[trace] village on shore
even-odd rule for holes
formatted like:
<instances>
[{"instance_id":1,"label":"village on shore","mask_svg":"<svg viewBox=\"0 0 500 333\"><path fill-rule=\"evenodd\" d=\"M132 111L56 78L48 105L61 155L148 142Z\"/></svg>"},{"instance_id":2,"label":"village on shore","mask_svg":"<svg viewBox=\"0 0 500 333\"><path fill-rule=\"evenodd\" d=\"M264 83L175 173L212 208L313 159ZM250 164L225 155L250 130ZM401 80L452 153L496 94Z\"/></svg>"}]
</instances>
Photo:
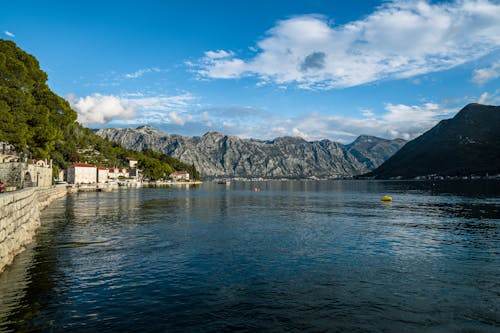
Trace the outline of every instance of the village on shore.
<instances>
[{"instance_id":1,"label":"village on shore","mask_svg":"<svg viewBox=\"0 0 500 333\"><path fill-rule=\"evenodd\" d=\"M10 145L2 144L0 151L0 192L10 192L29 187L45 187L53 185L67 185L69 192L100 191L110 191L119 187L167 186L172 185L189 185L202 183L193 179L188 171L180 170L172 172L166 179L156 180L151 180L143 176L142 170L138 168L138 160L130 157L126 159L128 167L104 167L86 163L75 163L70 165L65 169L58 170L57 178L54 176L52 160L31 160L26 158L22 159L13 149Z\"/></svg>"}]
</instances>

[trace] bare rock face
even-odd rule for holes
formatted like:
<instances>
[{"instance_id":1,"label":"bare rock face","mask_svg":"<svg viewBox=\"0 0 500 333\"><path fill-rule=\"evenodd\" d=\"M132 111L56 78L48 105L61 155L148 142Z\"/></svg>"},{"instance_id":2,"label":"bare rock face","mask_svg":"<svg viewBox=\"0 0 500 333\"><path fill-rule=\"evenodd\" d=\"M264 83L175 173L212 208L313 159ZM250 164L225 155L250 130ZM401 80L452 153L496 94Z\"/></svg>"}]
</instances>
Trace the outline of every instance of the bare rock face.
<instances>
[{"instance_id":1,"label":"bare rock face","mask_svg":"<svg viewBox=\"0 0 500 333\"><path fill-rule=\"evenodd\" d=\"M136 129L126 128L117 129L113 128L101 129L97 134L130 149L142 150L147 148L167 154L189 164L193 163L204 177L252 177L275 178L299 178L316 177L327 178L348 177L365 173L372 170L396 152L406 142L402 140L386 140L374 137L369 137L369 141L357 142L360 138L348 146L327 140L308 142L303 139L294 137L282 137L267 141L252 139L243 139L236 136L225 135L215 132L208 132L200 137L188 137L172 134L163 133L149 126L141 126Z\"/></svg>"}]
</instances>

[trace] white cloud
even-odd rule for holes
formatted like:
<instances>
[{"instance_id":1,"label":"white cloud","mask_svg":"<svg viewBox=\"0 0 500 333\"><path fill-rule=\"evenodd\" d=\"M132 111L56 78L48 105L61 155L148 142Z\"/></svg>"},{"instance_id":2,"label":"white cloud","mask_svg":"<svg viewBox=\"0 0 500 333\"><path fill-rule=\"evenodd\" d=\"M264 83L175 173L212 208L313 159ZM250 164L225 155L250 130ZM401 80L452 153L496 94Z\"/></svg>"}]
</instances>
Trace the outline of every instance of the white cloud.
<instances>
[{"instance_id":1,"label":"white cloud","mask_svg":"<svg viewBox=\"0 0 500 333\"><path fill-rule=\"evenodd\" d=\"M160 72L162 71L158 68L154 67L152 68L148 68L140 69L132 73L128 73L123 76L126 78L131 79L135 79L140 77L144 75L145 74L153 72Z\"/></svg>"},{"instance_id":2,"label":"white cloud","mask_svg":"<svg viewBox=\"0 0 500 333\"><path fill-rule=\"evenodd\" d=\"M78 98L73 95L68 96L68 100L75 111L77 111L78 117L78 121L83 124L104 124L114 119L120 118L125 119L130 118L135 113L137 106L125 99L125 100L113 95L108 95L94 94L94 95Z\"/></svg>"},{"instance_id":3,"label":"white cloud","mask_svg":"<svg viewBox=\"0 0 500 333\"><path fill-rule=\"evenodd\" d=\"M369 109L361 109L361 111L362 115L366 118L373 118L375 115L373 111Z\"/></svg>"},{"instance_id":4,"label":"white cloud","mask_svg":"<svg viewBox=\"0 0 500 333\"><path fill-rule=\"evenodd\" d=\"M384 79L404 78L451 68L486 55L500 46L500 4L487 0L459 0L431 5L425 1L407 0L390 2L381 6L373 13L360 20L337 26L331 25L326 17L315 15L296 16L279 22L267 32L265 37L257 43L257 53L246 59L238 57L230 50L207 51L198 64L198 73L201 77L225 79L247 76L256 76L263 82L271 81L279 85L294 84L303 89L326 89L355 86Z\"/></svg>"},{"instance_id":5,"label":"white cloud","mask_svg":"<svg viewBox=\"0 0 500 333\"><path fill-rule=\"evenodd\" d=\"M498 89L492 93L485 92L481 94L478 100L477 99L477 103L484 104L496 105L500 104L500 89Z\"/></svg>"},{"instance_id":6,"label":"white cloud","mask_svg":"<svg viewBox=\"0 0 500 333\"><path fill-rule=\"evenodd\" d=\"M485 104L489 98L490 97L488 92L483 92L485 93L481 94L480 99L479 97L478 103L483 104Z\"/></svg>"},{"instance_id":7,"label":"white cloud","mask_svg":"<svg viewBox=\"0 0 500 333\"><path fill-rule=\"evenodd\" d=\"M170 121L171 122L176 124L182 126L184 125L186 121L179 116L176 112L172 111L173 112L168 113L168 118Z\"/></svg>"},{"instance_id":8,"label":"white cloud","mask_svg":"<svg viewBox=\"0 0 500 333\"><path fill-rule=\"evenodd\" d=\"M443 108L435 104L429 103L419 106L412 106L400 104L396 105L388 103L385 107L385 112L377 117L373 112L369 118L361 118L341 116L332 116L315 113L301 116L294 119L287 123L288 132L294 134L299 130L302 137L312 140L319 140L325 138L336 140L343 142L350 142L361 134L373 135L386 138L397 138L412 139L434 126L439 120L451 117L456 110Z\"/></svg>"},{"instance_id":9,"label":"white cloud","mask_svg":"<svg viewBox=\"0 0 500 333\"><path fill-rule=\"evenodd\" d=\"M15 34L9 31L4 31L4 34L9 37L14 38L15 36Z\"/></svg>"},{"instance_id":10,"label":"white cloud","mask_svg":"<svg viewBox=\"0 0 500 333\"><path fill-rule=\"evenodd\" d=\"M208 111L205 111L201 113L201 117L202 121L206 121L205 122L209 121L209 115Z\"/></svg>"},{"instance_id":11,"label":"white cloud","mask_svg":"<svg viewBox=\"0 0 500 333\"><path fill-rule=\"evenodd\" d=\"M137 105L139 109L149 111L168 111L173 110L179 111L189 106L196 98L192 95L186 92L185 94L173 96L159 96L145 97L131 98L127 100Z\"/></svg>"},{"instance_id":12,"label":"white cloud","mask_svg":"<svg viewBox=\"0 0 500 333\"><path fill-rule=\"evenodd\" d=\"M179 115L190 107L190 102L196 98L188 93L184 94L175 96L159 96L145 97L140 94L126 94L122 96L94 94L84 97L77 97L71 94L67 99L78 115L78 121L86 125L100 125L108 123L112 121L133 124L145 124L155 122L160 122L173 123L182 126L186 123L186 120L190 120L189 116L184 119Z\"/></svg>"},{"instance_id":13,"label":"white cloud","mask_svg":"<svg viewBox=\"0 0 500 333\"><path fill-rule=\"evenodd\" d=\"M232 134L250 138L271 139L281 136L298 136L308 140L316 140L329 139L345 143L351 142L361 134L372 135L385 138L397 138L412 139L433 127L442 119L449 118L458 110L446 108L433 103L428 103L421 105L388 104L384 108L384 112L377 116L373 110L361 110L360 117L354 117L334 115L327 115L315 112L301 115L287 119L264 112L257 113L250 123L247 119L225 112L218 115L222 117L211 116L211 121L214 128L223 131L228 131Z\"/></svg>"},{"instance_id":14,"label":"white cloud","mask_svg":"<svg viewBox=\"0 0 500 333\"><path fill-rule=\"evenodd\" d=\"M234 55L234 53L230 51L229 52L224 50L219 50L215 51L209 51L205 52L205 57L208 59L221 59L230 57Z\"/></svg>"},{"instance_id":15,"label":"white cloud","mask_svg":"<svg viewBox=\"0 0 500 333\"><path fill-rule=\"evenodd\" d=\"M489 67L483 68L475 70L473 74L472 81L478 85L481 86L490 81L496 79L500 77L500 61L498 61L494 63Z\"/></svg>"}]
</instances>

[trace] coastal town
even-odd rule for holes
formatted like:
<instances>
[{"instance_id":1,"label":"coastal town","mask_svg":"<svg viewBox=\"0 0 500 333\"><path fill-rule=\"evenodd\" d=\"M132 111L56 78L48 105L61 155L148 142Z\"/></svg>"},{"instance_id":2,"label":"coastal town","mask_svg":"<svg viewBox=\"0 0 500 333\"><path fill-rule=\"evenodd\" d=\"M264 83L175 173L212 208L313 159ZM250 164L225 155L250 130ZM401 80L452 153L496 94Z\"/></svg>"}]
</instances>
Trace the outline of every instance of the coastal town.
<instances>
[{"instance_id":1,"label":"coastal town","mask_svg":"<svg viewBox=\"0 0 500 333\"><path fill-rule=\"evenodd\" d=\"M154 180L146 178L138 166L138 160L131 157L126 158L127 167L105 167L83 162L74 163L63 169L58 169L56 178L54 174L52 160L42 159L38 160L25 158L21 158L12 145L5 143L0 143L0 192L9 192L29 187L45 187L53 185L67 185L70 191L107 191L121 186L134 187L189 184L196 183L187 170L173 171L166 179Z\"/></svg>"}]
</instances>

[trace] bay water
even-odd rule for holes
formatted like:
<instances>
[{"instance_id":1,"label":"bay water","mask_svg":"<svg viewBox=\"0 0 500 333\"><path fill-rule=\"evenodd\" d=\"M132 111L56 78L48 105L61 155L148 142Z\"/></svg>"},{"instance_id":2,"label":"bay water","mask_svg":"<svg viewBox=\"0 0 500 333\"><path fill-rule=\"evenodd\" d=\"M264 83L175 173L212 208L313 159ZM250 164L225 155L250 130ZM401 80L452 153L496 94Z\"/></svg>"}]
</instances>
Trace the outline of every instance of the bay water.
<instances>
[{"instance_id":1,"label":"bay water","mask_svg":"<svg viewBox=\"0 0 500 333\"><path fill-rule=\"evenodd\" d=\"M42 224L34 241L0 277L0 332L36 331L51 332L211 332L235 331L260 332L346 331L363 332L500 332L500 182L496 181L298 181L234 182L227 186L211 183L190 187L127 189L107 193L75 193L51 204L42 214ZM384 195L391 195L394 201L385 204L379 200Z\"/></svg>"}]
</instances>

